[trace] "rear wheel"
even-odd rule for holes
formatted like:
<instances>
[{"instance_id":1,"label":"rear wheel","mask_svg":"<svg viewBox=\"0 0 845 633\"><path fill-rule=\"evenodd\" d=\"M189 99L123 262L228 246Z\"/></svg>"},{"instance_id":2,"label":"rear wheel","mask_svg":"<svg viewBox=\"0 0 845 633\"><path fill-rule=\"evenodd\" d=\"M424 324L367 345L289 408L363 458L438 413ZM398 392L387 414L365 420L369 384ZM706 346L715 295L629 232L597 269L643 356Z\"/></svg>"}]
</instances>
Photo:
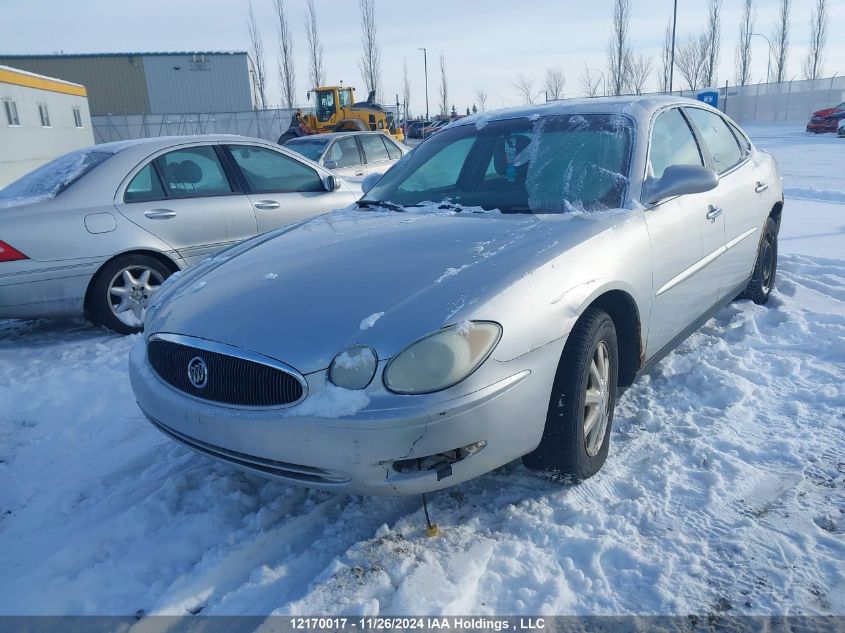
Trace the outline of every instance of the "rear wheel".
<instances>
[{"instance_id":1,"label":"rear wheel","mask_svg":"<svg viewBox=\"0 0 845 633\"><path fill-rule=\"evenodd\" d=\"M87 303L91 320L121 334L130 334L142 331L145 312L153 295L166 278L170 276L171 271L163 262L147 255L127 255L116 259L106 264L99 272L95 282L90 289Z\"/></svg>"},{"instance_id":2,"label":"rear wheel","mask_svg":"<svg viewBox=\"0 0 845 633\"><path fill-rule=\"evenodd\" d=\"M766 222L757 257L751 279L739 298L748 299L759 305L766 304L775 285L777 266L778 247L777 240L777 223L770 217Z\"/></svg>"},{"instance_id":3,"label":"rear wheel","mask_svg":"<svg viewBox=\"0 0 845 633\"><path fill-rule=\"evenodd\" d=\"M523 462L528 468L547 479L563 482L576 482L590 477L598 472L606 461L615 402L618 372L618 350L616 332L612 319L605 311L591 307L579 319L569 336L559 364L553 386L543 437L538 448L523 458Z\"/></svg>"}]
</instances>

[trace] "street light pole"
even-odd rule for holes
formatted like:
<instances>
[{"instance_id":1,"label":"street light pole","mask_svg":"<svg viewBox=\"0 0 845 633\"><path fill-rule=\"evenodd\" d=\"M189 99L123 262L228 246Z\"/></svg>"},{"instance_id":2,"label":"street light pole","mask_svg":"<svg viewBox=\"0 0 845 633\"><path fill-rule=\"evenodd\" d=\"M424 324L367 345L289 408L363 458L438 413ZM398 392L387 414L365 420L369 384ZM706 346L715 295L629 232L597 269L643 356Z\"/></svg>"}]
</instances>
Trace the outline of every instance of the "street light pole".
<instances>
[{"instance_id":1,"label":"street light pole","mask_svg":"<svg viewBox=\"0 0 845 633\"><path fill-rule=\"evenodd\" d=\"M761 37L765 39L768 45L768 52L767 75L767 85L770 81L771 60L772 56L772 46L771 42L767 36L763 34L759 33L750 32L748 36L757 36Z\"/></svg>"},{"instance_id":2,"label":"street light pole","mask_svg":"<svg viewBox=\"0 0 845 633\"><path fill-rule=\"evenodd\" d=\"M675 38L676 34L677 12L677 0L674 0L673 20L671 44L670 76L669 79L669 92L671 95L673 88L673 77L675 54Z\"/></svg>"},{"instance_id":3,"label":"street light pole","mask_svg":"<svg viewBox=\"0 0 845 633\"><path fill-rule=\"evenodd\" d=\"M419 48L417 49L423 51L424 55L425 84L426 106L426 120L429 120L429 105L428 86L427 63L427 52L426 48Z\"/></svg>"}]
</instances>

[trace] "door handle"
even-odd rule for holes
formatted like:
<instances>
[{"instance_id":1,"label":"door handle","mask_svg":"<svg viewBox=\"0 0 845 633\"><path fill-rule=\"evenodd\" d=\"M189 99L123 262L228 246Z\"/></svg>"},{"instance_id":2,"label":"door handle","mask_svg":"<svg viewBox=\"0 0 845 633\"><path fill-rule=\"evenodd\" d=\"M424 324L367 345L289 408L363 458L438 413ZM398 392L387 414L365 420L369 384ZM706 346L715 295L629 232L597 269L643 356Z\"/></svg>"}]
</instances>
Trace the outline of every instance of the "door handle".
<instances>
[{"instance_id":1,"label":"door handle","mask_svg":"<svg viewBox=\"0 0 845 633\"><path fill-rule=\"evenodd\" d=\"M152 219L169 219L177 216L175 211L168 209L153 209L145 212L144 214L147 218Z\"/></svg>"},{"instance_id":2,"label":"door handle","mask_svg":"<svg viewBox=\"0 0 845 633\"><path fill-rule=\"evenodd\" d=\"M355 172L355 176L363 176L364 174L364 172L362 171L357 171L359 172Z\"/></svg>"},{"instance_id":3,"label":"door handle","mask_svg":"<svg viewBox=\"0 0 845 633\"><path fill-rule=\"evenodd\" d=\"M706 214L706 218L711 221L713 221L722 214L722 209L714 206L710 205Z\"/></svg>"},{"instance_id":4,"label":"door handle","mask_svg":"<svg viewBox=\"0 0 845 633\"><path fill-rule=\"evenodd\" d=\"M764 182L760 181L757 181L755 188L755 192L757 193L761 193L767 190L768 188L768 184Z\"/></svg>"},{"instance_id":5,"label":"door handle","mask_svg":"<svg viewBox=\"0 0 845 633\"><path fill-rule=\"evenodd\" d=\"M278 209L280 206L279 202L272 200L260 200L254 204L255 208L263 210L271 210Z\"/></svg>"}]
</instances>

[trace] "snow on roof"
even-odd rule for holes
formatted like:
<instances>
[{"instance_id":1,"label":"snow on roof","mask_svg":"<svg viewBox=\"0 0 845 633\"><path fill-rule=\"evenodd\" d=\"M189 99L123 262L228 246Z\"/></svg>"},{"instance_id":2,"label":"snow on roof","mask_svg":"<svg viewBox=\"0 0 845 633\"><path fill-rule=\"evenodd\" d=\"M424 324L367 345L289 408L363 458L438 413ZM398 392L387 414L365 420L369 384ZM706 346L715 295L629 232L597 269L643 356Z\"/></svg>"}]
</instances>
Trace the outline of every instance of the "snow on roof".
<instances>
[{"instance_id":1,"label":"snow on roof","mask_svg":"<svg viewBox=\"0 0 845 633\"><path fill-rule=\"evenodd\" d=\"M81 88L85 87L81 84L80 84L49 76L39 74L4 65L0 65L0 71L5 71L20 75L48 81Z\"/></svg>"}]
</instances>

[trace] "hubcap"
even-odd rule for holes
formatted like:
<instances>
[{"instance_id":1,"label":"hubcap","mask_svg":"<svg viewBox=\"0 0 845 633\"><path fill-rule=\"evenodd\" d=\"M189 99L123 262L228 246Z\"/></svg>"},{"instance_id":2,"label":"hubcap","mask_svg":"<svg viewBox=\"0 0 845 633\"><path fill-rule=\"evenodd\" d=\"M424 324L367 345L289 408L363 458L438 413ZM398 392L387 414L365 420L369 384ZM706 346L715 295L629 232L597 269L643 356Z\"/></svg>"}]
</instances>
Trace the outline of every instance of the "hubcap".
<instances>
[{"instance_id":1,"label":"hubcap","mask_svg":"<svg viewBox=\"0 0 845 633\"><path fill-rule=\"evenodd\" d=\"M772 243L767 241L764 248L762 265L763 269L763 274L762 285L764 292L768 293L771 291L774 274L775 260L774 248Z\"/></svg>"},{"instance_id":2,"label":"hubcap","mask_svg":"<svg viewBox=\"0 0 845 633\"><path fill-rule=\"evenodd\" d=\"M609 419L611 398L610 387L610 361L608 348L605 342L601 341L597 347L590 362L588 381L585 393L584 430L586 450L589 456L594 457L599 451L602 446Z\"/></svg>"},{"instance_id":3,"label":"hubcap","mask_svg":"<svg viewBox=\"0 0 845 633\"><path fill-rule=\"evenodd\" d=\"M125 324L134 327L142 326L145 311L152 296L159 287L163 281L162 275L156 271L145 266L129 266L119 271L113 278L109 286L109 304L116 317Z\"/></svg>"}]
</instances>

